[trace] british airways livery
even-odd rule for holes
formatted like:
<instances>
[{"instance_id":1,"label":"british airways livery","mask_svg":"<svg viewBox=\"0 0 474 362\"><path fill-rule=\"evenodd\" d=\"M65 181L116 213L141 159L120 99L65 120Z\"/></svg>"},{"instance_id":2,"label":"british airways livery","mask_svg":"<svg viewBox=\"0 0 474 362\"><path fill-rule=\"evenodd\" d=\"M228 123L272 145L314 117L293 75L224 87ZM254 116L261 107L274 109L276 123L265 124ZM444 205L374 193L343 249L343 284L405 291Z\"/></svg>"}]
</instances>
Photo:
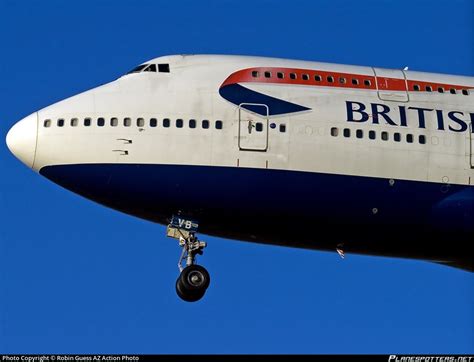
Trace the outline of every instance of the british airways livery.
<instances>
[{"instance_id":1,"label":"british airways livery","mask_svg":"<svg viewBox=\"0 0 474 362\"><path fill-rule=\"evenodd\" d=\"M167 235L178 239L182 250L179 265L181 272L176 282L177 293L185 301L195 301L202 298L211 281L207 270L195 262L207 244L196 237L197 232L246 241L336 251L343 257L346 252L421 259L473 271L473 258L469 252L474 236L474 77L258 57L207 55L176 55L160 57L146 62L116 80L59 102L31 114L14 125L7 135L7 144L12 153L26 165L62 187L114 209L167 226Z\"/></svg>"}]
</instances>

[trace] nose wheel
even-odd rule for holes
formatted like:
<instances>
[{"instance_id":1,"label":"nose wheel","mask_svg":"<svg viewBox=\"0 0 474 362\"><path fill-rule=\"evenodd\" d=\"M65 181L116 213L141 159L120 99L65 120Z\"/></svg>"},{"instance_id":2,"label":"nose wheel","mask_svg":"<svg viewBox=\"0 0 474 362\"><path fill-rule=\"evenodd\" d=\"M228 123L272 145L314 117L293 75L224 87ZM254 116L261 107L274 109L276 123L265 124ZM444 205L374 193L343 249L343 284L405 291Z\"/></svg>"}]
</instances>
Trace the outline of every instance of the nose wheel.
<instances>
[{"instance_id":1,"label":"nose wheel","mask_svg":"<svg viewBox=\"0 0 474 362\"><path fill-rule=\"evenodd\" d=\"M189 302L194 302L200 300L204 295L208 287L210 282L210 278L209 274L205 268L199 265L193 264L183 269L178 278L176 282L176 291L179 297L183 300Z\"/></svg>"},{"instance_id":2,"label":"nose wheel","mask_svg":"<svg viewBox=\"0 0 474 362\"><path fill-rule=\"evenodd\" d=\"M203 250L207 245L205 242L199 241L195 234L197 230L198 224L194 221L185 219L179 216L173 216L172 220L167 229L167 236L179 239L179 246L182 247L182 252L178 262L178 266L180 274L176 282L176 292L181 299L187 302L194 302L200 300L204 295L210 283L210 276L207 270L203 267L196 264L196 255L203 255Z\"/></svg>"}]
</instances>

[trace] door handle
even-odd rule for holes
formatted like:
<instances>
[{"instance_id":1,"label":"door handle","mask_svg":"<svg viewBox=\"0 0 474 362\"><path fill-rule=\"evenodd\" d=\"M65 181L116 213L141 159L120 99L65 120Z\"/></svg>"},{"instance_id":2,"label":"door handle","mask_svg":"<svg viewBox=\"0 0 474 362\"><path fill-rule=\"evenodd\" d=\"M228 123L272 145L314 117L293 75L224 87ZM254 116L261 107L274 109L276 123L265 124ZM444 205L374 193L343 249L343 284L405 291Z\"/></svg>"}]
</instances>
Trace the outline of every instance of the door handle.
<instances>
[{"instance_id":1,"label":"door handle","mask_svg":"<svg viewBox=\"0 0 474 362\"><path fill-rule=\"evenodd\" d=\"M254 126L251 119L250 121L249 119L248 124L248 131L250 135L252 131L252 129Z\"/></svg>"}]
</instances>

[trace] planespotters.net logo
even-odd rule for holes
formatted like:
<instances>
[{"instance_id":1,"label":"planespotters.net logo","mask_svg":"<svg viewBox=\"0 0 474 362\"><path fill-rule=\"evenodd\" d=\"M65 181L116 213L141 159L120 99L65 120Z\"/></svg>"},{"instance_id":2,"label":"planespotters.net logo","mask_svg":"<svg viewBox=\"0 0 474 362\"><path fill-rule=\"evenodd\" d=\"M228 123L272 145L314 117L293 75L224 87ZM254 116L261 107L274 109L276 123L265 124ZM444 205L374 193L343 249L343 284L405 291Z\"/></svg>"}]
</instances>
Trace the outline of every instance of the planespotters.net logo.
<instances>
[{"instance_id":1,"label":"planespotters.net logo","mask_svg":"<svg viewBox=\"0 0 474 362\"><path fill-rule=\"evenodd\" d=\"M474 356L408 356L390 355L388 359L389 362L474 362Z\"/></svg>"}]
</instances>

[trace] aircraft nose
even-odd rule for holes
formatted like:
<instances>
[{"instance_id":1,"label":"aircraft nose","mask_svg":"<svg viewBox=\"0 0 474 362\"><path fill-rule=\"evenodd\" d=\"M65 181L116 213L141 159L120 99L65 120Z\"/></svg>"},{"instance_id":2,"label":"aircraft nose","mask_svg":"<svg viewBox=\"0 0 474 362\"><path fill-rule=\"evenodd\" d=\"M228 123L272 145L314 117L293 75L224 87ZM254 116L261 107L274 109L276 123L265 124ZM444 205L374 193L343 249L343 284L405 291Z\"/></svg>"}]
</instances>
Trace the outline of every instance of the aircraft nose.
<instances>
[{"instance_id":1,"label":"aircraft nose","mask_svg":"<svg viewBox=\"0 0 474 362\"><path fill-rule=\"evenodd\" d=\"M38 122L37 115L37 111L16 123L9 131L6 137L6 143L10 151L21 161L30 168L33 166L36 152Z\"/></svg>"}]
</instances>

